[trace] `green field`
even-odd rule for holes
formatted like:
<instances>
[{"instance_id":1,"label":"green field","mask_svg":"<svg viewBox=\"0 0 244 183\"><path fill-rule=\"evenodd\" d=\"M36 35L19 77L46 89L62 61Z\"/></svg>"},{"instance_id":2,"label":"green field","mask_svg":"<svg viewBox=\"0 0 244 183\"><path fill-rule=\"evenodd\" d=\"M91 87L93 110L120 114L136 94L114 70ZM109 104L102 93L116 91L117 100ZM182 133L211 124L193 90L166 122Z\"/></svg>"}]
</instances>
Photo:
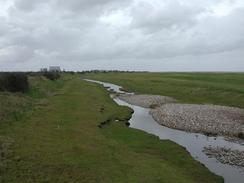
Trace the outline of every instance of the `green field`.
<instances>
[{"instance_id":1,"label":"green field","mask_svg":"<svg viewBox=\"0 0 244 183\"><path fill-rule=\"evenodd\" d=\"M212 104L232 106L244 108L244 73L102 73L96 74L84 74L83 77L97 80L110 82L116 84L123 86L126 89L137 93L148 94L155 94L169 96L173 97L179 100L180 102L185 103Z\"/></svg>"},{"instance_id":2,"label":"green field","mask_svg":"<svg viewBox=\"0 0 244 183\"><path fill-rule=\"evenodd\" d=\"M41 77L30 77L31 89L27 94L0 93L0 113L1 117L0 126L0 183L9 183L48 182L77 183L155 183L218 183L223 182L222 178L215 175L202 165L194 160L182 147L170 141L163 141L152 135L126 127L124 122L114 122L115 118L125 119L129 117L131 112L129 108L118 106L109 96L108 92L101 86L81 80L79 75L65 75L60 80L50 81ZM131 80L130 75L112 75L116 78L109 80L112 74L104 75L93 76L98 79L111 81L115 83L119 83L135 91L142 91L146 84L132 88L134 82L143 83L143 79L139 79L143 74L133 75L136 80ZM156 74L149 82L147 77L146 83L150 83L152 88L162 75ZM99 123L110 118L110 123L102 128L98 128ZM152 94L160 90L153 89ZM178 93L174 92L175 98ZM164 83L159 80L160 84Z\"/></svg>"}]
</instances>

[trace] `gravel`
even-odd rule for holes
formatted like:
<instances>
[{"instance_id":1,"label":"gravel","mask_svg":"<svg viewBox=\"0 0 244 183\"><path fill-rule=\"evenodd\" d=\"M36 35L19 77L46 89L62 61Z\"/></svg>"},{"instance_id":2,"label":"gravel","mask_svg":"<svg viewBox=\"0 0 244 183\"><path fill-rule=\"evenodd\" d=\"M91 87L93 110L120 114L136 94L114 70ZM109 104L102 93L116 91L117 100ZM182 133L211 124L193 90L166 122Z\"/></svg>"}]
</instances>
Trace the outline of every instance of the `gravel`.
<instances>
[{"instance_id":1,"label":"gravel","mask_svg":"<svg viewBox=\"0 0 244 183\"><path fill-rule=\"evenodd\" d=\"M147 108L151 108L150 113L157 122L162 125L172 128L186 131L199 133L203 133L207 135L221 135L231 137L237 137L240 139L244 139L244 110L239 108L223 106L213 105L182 104L178 104L176 100L170 97L165 96L153 95L135 95L123 94L118 96L118 98L125 101L130 104L139 106Z\"/></svg>"},{"instance_id":2,"label":"gravel","mask_svg":"<svg viewBox=\"0 0 244 183\"><path fill-rule=\"evenodd\" d=\"M172 103L176 102L176 100L170 97L165 96L153 95L134 95L122 94L124 95L119 95L118 98L125 101L130 104L139 106L147 108L153 108L158 107L164 104L168 103Z\"/></svg>"},{"instance_id":3,"label":"gravel","mask_svg":"<svg viewBox=\"0 0 244 183\"><path fill-rule=\"evenodd\" d=\"M242 109L231 107L212 105L207 105L185 104L165 104L150 111L150 113L156 121L162 125L172 128L178 129L191 132L198 132L207 134L212 135L224 135L231 136L242 137L244 133L244 110Z\"/></svg>"},{"instance_id":4,"label":"gravel","mask_svg":"<svg viewBox=\"0 0 244 183\"><path fill-rule=\"evenodd\" d=\"M244 167L244 151L234 150L229 149L221 147L205 147L203 151L209 158L215 158L220 162L224 164L228 164L233 166Z\"/></svg>"}]
</instances>

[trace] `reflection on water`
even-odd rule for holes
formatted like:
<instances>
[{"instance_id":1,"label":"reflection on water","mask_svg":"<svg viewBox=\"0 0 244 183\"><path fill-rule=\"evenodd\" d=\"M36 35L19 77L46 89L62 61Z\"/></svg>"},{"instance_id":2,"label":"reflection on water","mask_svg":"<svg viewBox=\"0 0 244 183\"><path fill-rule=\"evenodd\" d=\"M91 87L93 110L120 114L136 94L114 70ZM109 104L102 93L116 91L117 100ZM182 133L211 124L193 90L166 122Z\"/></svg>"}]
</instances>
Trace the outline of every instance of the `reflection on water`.
<instances>
[{"instance_id":1,"label":"reflection on water","mask_svg":"<svg viewBox=\"0 0 244 183\"><path fill-rule=\"evenodd\" d=\"M149 109L129 104L117 98L114 98L114 101L120 105L127 106L133 109L134 113L129 121L131 125L129 126L132 128L139 129L155 135L162 139L169 139L186 148L194 158L202 163L207 167L213 172L224 177L226 183L244 183L244 170L240 168L233 166L228 165L217 162L217 160L213 158L208 158L202 151L204 147L213 146L217 146L240 150L244 152L244 146L239 144L227 141L222 137L208 137L204 135L196 133L189 133L182 131L168 128L158 124L152 117L149 113ZM86 80L88 81L97 83L101 84L108 89L112 89L116 92L121 93L128 93L120 90L121 87L113 84L96 81L90 80Z\"/></svg>"}]
</instances>

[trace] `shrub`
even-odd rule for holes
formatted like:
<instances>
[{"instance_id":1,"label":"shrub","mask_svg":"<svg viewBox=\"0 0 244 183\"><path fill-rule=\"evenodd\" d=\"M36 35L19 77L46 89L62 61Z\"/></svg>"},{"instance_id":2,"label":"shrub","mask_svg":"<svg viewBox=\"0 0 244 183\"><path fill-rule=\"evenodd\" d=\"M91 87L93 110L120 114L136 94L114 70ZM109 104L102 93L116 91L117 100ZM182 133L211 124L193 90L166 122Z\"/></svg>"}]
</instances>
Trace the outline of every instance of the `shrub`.
<instances>
[{"instance_id":1,"label":"shrub","mask_svg":"<svg viewBox=\"0 0 244 183\"><path fill-rule=\"evenodd\" d=\"M73 71L65 71L65 73L74 75L75 74L77 73Z\"/></svg>"},{"instance_id":2,"label":"shrub","mask_svg":"<svg viewBox=\"0 0 244 183\"><path fill-rule=\"evenodd\" d=\"M29 87L28 78L26 73L1 73L0 76L0 89L1 91L18 92L24 92L28 91Z\"/></svg>"},{"instance_id":3,"label":"shrub","mask_svg":"<svg viewBox=\"0 0 244 183\"><path fill-rule=\"evenodd\" d=\"M54 81L55 80L56 80L60 78L60 73L56 72L43 72L43 76L44 76L50 80Z\"/></svg>"}]
</instances>

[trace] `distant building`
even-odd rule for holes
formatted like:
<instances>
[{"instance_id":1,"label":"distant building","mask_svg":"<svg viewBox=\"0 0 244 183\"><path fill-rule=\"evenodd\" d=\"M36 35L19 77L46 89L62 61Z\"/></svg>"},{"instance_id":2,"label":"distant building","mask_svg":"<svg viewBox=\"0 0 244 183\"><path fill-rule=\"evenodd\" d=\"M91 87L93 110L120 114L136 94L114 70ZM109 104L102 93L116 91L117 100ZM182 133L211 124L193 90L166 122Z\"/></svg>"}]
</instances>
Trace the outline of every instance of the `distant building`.
<instances>
[{"instance_id":1,"label":"distant building","mask_svg":"<svg viewBox=\"0 0 244 183\"><path fill-rule=\"evenodd\" d=\"M58 66L50 66L49 68L49 72L61 72L61 68Z\"/></svg>"},{"instance_id":2,"label":"distant building","mask_svg":"<svg viewBox=\"0 0 244 183\"><path fill-rule=\"evenodd\" d=\"M46 68L41 68L40 71L43 72L48 72L48 69Z\"/></svg>"}]
</instances>

